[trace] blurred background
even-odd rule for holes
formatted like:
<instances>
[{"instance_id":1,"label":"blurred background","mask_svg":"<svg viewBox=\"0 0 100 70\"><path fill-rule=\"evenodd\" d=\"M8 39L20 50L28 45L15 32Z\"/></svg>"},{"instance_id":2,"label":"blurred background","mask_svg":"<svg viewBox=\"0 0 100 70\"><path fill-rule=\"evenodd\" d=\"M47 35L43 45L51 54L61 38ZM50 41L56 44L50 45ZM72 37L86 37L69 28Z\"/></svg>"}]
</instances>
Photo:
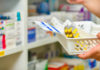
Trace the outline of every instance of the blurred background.
<instances>
[{"instance_id":1,"label":"blurred background","mask_svg":"<svg viewBox=\"0 0 100 70\"><path fill-rule=\"evenodd\" d=\"M0 36L0 69L3 70L100 70L100 66L99 62L93 59L83 60L79 58L75 55L68 55L68 53L63 49L61 44L57 41L56 36L56 34L51 32L52 31L45 31L39 27L35 24L32 22L37 20L39 21L43 21L48 23L51 24L51 21L52 17L56 17L63 22L67 19L71 20L72 21L91 21L98 25L100 24L100 19L98 18L87 10L84 6L78 4L74 5L69 4L66 0L0 0L0 29L1 27Z\"/></svg>"}]
</instances>

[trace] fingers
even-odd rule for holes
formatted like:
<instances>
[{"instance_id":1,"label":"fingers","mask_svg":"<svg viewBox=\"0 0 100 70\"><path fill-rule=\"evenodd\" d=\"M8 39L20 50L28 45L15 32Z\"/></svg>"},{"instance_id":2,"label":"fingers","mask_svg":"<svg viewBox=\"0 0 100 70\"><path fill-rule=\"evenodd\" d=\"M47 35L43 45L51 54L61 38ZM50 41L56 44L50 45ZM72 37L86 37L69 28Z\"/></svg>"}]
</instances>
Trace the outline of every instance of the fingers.
<instances>
[{"instance_id":1,"label":"fingers","mask_svg":"<svg viewBox=\"0 0 100 70\"><path fill-rule=\"evenodd\" d=\"M82 58L83 59L87 59L94 58L96 53L97 53L97 49L96 48L92 48L92 49L87 52L86 52L83 54L78 55L78 57Z\"/></svg>"},{"instance_id":2,"label":"fingers","mask_svg":"<svg viewBox=\"0 0 100 70\"><path fill-rule=\"evenodd\" d=\"M71 4L79 4L83 3L84 0L66 0Z\"/></svg>"},{"instance_id":3,"label":"fingers","mask_svg":"<svg viewBox=\"0 0 100 70\"><path fill-rule=\"evenodd\" d=\"M98 33L97 36L100 40L100 33Z\"/></svg>"},{"instance_id":4,"label":"fingers","mask_svg":"<svg viewBox=\"0 0 100 70\"><path fill-rule=\"evenodd\" d=\"M87 52L86 52L83 54L78 55L78 57L79 57L83 59L92 59L90 58L95 59L99 61L100 61L100 44L95 47L91 49ZM100 33L98 33L97 36L100 40Z\"/></svg>"},{"instance_id":5,"label":"fingers","mask_svg":"<svg viewBox=\"0 0 100 70\"><path fill-rule=\"evenodd\" d=\"M76 1L72 0L66 0L71 4L76 4Z\"/></svg>"}]
</instances>

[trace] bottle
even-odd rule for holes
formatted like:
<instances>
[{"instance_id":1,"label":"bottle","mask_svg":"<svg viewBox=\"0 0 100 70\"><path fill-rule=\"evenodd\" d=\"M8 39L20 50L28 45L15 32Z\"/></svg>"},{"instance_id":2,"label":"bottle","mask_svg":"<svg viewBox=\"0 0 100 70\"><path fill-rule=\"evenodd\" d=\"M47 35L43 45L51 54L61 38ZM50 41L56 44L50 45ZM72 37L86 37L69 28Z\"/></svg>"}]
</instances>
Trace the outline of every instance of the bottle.
<instances>
[{"instance_id":1,"label":"bottle","mask_svg":"<svg viewBox=\"0 0 100 70\"><path fill-rule=\"evenodd\" d=\"M96 68L97 64L96 60L94 59L89 59L88 62L90 70L94 70Z\"/></svg>"},{"instance_id":2,"label":"bottle","mask_svg":"<svg viewBox=\"0 0 100 70\"><path fill-rule=\"evenodd\" d=\"M16 39L16 45L18 46L22 44L22 40L21 36L22 38L21 34L22 36L21 31L21 16L20 12L17 12L17 17L16 30L16 36L17 34Z\"/></svg>"},{"instance_id":3,"label":"bottle","mask_svg":"<svg viewBox=\"0 0 100 70\"><path fill-rule=\"evenodd\" d=\"M77 20L82 21L84 20L84 9L83 6L79 12Z\"/></svg>"},{"instance_id":4,"label":"bottle","mask_svg":"<svg viewBox=\"0 0 100 70\"><path fill-rule=\"evenodd\" d=\"M57 11L59 6L59 0L49 0L50 11Z\"/></svg>"}]
</instances>

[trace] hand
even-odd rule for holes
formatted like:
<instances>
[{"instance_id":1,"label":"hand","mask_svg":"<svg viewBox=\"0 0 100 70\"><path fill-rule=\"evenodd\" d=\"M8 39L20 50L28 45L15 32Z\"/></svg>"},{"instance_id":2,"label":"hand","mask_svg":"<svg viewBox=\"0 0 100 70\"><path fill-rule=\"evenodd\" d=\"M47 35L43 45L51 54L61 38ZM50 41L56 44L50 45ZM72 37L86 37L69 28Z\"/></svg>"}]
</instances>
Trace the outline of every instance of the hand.
<instances>
[{"instance_id":1,"label":"hand","mask_svg":"<svg viewBox=\"0 0 100 70\"><path fill-rule=\"evenodd\" d=\"M66 0L71 4L82 4L84 1L85 0Z\"/></svg>"},{"instance_id":2,"label":"hand","mask_svg":"<svg viewBox=\"0 0 100 70\"><path fill-rule=\"evenodd\" d=\"M83 54L78 55L78 57L82 58L83 59L95 59L99 61L100 61L100 44L91 49L87 52L86 52ZM100 33L98 33L97 37L100 39Z\"/></svg>"},{"instance_id":3,"label":"hand","mask_svg":"<svg viewBox=\"0 0 100 70\"><path fill-rule=\"evenodd\" d=\"M85 6L88 10L97 16L100 17L100 8L99 10L100 4L100 0L65 0L67 1L71 4L81 4Z\"/></svg>"}]
</instances>

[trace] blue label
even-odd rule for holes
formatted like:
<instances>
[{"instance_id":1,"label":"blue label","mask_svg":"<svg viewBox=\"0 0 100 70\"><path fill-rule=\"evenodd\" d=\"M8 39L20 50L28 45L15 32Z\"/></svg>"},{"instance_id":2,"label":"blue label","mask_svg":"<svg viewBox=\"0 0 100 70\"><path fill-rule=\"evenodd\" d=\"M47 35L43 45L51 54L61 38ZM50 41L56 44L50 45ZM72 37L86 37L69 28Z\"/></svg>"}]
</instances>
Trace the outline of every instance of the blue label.
<instances>
[{"instance_id":1,"label":"blue label","mask_svg":"<svg viewBox=\"0 0 100 70\"><path fill-rule=\"evenodd\" d=\"M30 29L28 29L28 43L36 41L36 29L34 28Z\"/></svg>"},{"instance_id":2,"label":"blue label","mask_svg":"<svg viewBox=\"0 0 100 70\"><path fill-rule=\"evenodd\" d=\"M43 25L51 31L54 31L49 27L43 22L41 22Z\"/></svg>"},{"instance_id":3,"label":"blue label","mask_svg":"<svg viewBox=\"0 0 100 70\"><path fill-rule=\"evenodd\" d=\"M95 68L96 66L96 60L91 60L89 59L88 61L90 69L91 68Z\"/></svg>"},{"instance_id":4,"label":"blue label","mask_svg":"<svg viewBox=\"0 0 100 70\"><path fill-rule=\"evenodd\" d=\"M60 33L60 31L56 29L56 28L51 25L50 25L56 32Z\"/></svg>"}]
</instances>

